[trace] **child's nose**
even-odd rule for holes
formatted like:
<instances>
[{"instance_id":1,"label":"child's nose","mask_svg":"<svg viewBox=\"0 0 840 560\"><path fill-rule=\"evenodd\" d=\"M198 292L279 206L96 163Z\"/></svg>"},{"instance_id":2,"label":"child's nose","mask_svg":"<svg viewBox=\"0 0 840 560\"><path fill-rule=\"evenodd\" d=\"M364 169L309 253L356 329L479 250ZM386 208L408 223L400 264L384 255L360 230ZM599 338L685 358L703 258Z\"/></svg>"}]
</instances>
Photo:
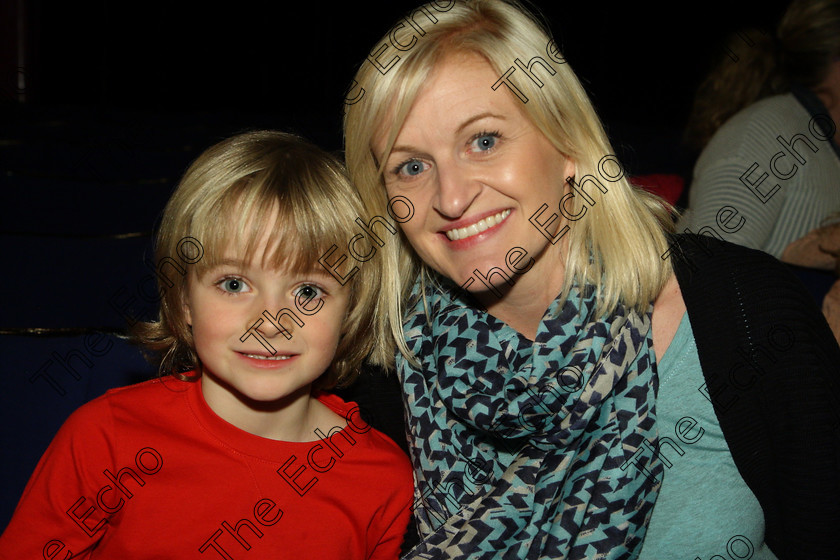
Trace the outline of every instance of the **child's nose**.
<instances>
[{"instance_id":1,"label":"child's nose","mask_svg":"<svg viewBox=\"0 0 840 560\"><path fill-rule=\"evenodd\" d=\"M282 334L287 340L291 339L297 327L302 327L304 323L291 308L285 307L277 311L263 310L261 317L263 321L257 328L266 338L273 337Z\"/></svg>"}]
</instances>

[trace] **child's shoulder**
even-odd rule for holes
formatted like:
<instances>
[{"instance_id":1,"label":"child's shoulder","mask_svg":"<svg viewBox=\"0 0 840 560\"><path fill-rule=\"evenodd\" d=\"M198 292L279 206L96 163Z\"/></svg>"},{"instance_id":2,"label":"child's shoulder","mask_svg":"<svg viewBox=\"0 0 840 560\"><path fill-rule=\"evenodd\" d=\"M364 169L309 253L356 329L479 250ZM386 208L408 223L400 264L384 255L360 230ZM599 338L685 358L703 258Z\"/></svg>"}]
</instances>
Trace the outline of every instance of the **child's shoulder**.
<instances>
[{"instance_id":1,"label":"child's shoulder","mask_svg":"<svg viewBox=\"0 0 840 560\"><path fill-rule=\"evenodd\" d=\"M345 420L347 424L347 430L360 435L367 446L381 453L385 459L389 459L411 471L410 463L407 456L393 440L367 423L362 417L359 406L354 401L345 401L337 395L329 393L320 393L317 397L318 401L325 405Z\"/></svg>"},{"instance_id":2,"label":"child's shoulder","mask_svg":"<svg viewBox=\"0 0 840 560\"><path fill-rule=\"evenodd\" d=\"M109 389L101 398L108 398L114 400L128 399L133 400L145 398L158 399L167 394L175 398L179 398L193 387L196 381L184 381L170 375L156 378L130 385Z\"/></svg>"},{"instance_id":3,"label":"child's shoulder","mask_svg":"<svg viewBox=\"0 0 840 560\"><path fill-rule=\"evenodd\" d=\"M64 464L70 461L79 468L86 464L112 466L127 448L133 457L139 447L147 447L149 441L160 442L173 427L182 424L184 405L178 405L177 400L184 402L184 394L190 384L172 378L151 380L133 385L113 389L81 406L68 416L55 435L47 451L42 459L42 463L50 457L59 457L58 462Z\"/></svg>"},{"instance_id":4,"label":"child's shoulder","mask_svg":"<svg viewBox=\"0 0 840 560\"><path fill-rule=\"evenodd\" d=\"M66 423L72 426L81 426L114 422L114 417L139 416L151 417L161 411L171 410L176 401L182 400L185 393L190 390L191 383L171 377L158 378L127 386L110 389L104 394L84 404L71 414Z\"/></svg>"},{"instance_id":5,"label":"child's shoulder","mask_svg":"<svg viewBox=\"0 0 840 560\"><path fill-rule=\"evenodd\" d=\"M94 399L84 406L91 405L117 404L124 405L129 404L148 405L150 401L156 403L161 403L173 399L181 399L185 393L191 389L194 383L180 380L172 376L167 376L152 379L134 384L110 389L98 398Z\"/></svg>"}]
</instances>

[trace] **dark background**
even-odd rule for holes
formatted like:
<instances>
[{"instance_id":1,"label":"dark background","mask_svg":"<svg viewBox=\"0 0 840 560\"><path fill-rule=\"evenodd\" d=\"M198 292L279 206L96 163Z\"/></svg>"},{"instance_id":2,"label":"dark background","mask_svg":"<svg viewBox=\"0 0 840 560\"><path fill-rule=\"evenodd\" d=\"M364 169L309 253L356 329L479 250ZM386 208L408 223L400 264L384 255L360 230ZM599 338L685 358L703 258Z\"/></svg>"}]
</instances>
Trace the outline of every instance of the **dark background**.
<instances>
[{"instance_id":1,"label":"dark background","mask_svg":"<svg viewBox=\"0 0 840 560\"><path fill-rule=\"evenodd\" d=\"M228 2L211 9L208 3L153 0L139 3L112 0L88 1L3 0L1 82L7 98L15 96L16 44L24 45L23 72L26 79L26 102L36 106L73 105L130 109L143 112L257 112L272 116L271 122L255 123L293 128L331 149L340 147L340 102L355 70L373 45L416 2L353 1L327 7L325 2ZM534 3L545 15L567 59L585 83L605 121L650 128L679 129L685 121L693 92L713 57L723 54L722 37L748 23L773 24L787 2L734 2L716 1L687 3L544 1ZM23 34L17 33L17 15L23 7Z\"/></svg>"}]
</instances>

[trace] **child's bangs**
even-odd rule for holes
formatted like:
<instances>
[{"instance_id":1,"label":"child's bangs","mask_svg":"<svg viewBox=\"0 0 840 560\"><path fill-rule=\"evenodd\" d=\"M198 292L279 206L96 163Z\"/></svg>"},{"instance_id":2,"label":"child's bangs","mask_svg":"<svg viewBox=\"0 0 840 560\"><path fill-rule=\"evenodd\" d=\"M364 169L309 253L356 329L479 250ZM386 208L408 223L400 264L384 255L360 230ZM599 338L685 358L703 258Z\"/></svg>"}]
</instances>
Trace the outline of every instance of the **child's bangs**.
<instances>
[{"instance_id":1,"label":"child's bangs","mask_svg":"<svg viewBox=\"0 0 840 560\"><path fill-rule=\"evenodd\" d=\"M282 269L294 273L327 272L317 261L335 245L342 248L356 232L352 231L353 221L359 214L345 202L330 199L328 189L288 177L271 177L261 173L241 181L238 185L224 192L218 200L207 206L206 215L193 222L204 236L205 257L197 270L199 274L218 265L226 258L237 258L249 263L261 252L261 244L266 243L259 265L268 269Z\"/></svg>"}]
</instances>

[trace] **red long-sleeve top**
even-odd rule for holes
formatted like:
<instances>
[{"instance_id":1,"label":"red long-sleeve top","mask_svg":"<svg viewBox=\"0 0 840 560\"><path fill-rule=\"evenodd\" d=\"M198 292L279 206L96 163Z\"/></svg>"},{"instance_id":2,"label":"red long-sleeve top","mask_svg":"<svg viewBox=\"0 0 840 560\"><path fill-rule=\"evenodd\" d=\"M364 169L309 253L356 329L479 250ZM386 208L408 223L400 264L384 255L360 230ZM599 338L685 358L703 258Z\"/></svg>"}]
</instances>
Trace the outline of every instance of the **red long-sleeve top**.
<instances>
[{"instance_id":1,"label":"red long-sleeve top","mask_svg":"<svg viewBox=\"0 0 840 560\"><path fill-rule=\"evenodd\" d=\"M10 523L0 539L0 558L5 559L212 559L397 559L410 511L413 492L411 469L407 457L392 441L363 422L356 407L334 395L319 395L319 400L348 421L348 425L313 435L313 442L282 442L249 434L220 419L205 403L199 383L182 382L171 377L113 390L76 410L66 421L36 467Z\"/></svg>"}]
</instances>

